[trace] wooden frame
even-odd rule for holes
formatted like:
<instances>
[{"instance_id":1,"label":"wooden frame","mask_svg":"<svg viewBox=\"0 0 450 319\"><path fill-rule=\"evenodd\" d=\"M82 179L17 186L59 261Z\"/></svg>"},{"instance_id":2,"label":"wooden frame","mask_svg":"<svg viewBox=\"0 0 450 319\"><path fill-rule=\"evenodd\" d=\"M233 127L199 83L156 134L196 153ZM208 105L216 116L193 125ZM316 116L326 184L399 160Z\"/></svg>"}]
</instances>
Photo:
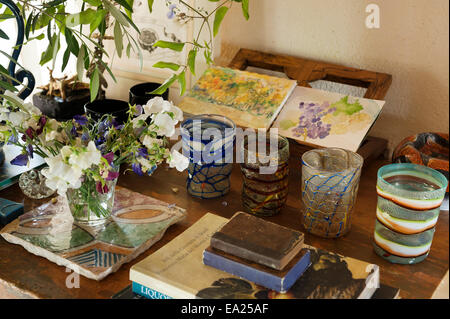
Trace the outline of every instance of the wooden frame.
<instances>
[{"instance_id":1,"label":"wooden frame","mask_svg":"<svg viewBox=\"0 0 450 319\"><path fill-rule=\"evenodd\" d=\"M308 83L319 80L326 80L332 82L367 88L364 98L380 100L384 99L389 89L392 82L392 75L388 74L359 69L323 62L285 55L278 55L241 48L232 60L228 67L236 69L244 70L249 66L261 68L285 73L289 78L297 80L299 86L311 87ZM375 137L367 136L359 148L358 153L364 157L365 161L369 161L383 154L387 146L387 140ZM307 145L304 150L308 149Z\"/></svg>"}]
</instances>

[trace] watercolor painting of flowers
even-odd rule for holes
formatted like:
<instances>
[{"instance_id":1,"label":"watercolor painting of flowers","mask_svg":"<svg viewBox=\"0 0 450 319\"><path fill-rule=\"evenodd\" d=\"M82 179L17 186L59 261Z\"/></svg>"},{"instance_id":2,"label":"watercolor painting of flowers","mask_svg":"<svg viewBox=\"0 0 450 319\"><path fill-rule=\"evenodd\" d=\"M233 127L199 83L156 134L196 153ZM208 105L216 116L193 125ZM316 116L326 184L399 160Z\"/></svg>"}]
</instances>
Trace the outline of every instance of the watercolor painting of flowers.
<instances>
[{"instance_id":1,"label":"watercolor painting of flowers","mask_svg":"<svg viewBox=\"0 0 450 319\"><path fill-rule=\"evenodd\" d=\"M220 67L211 67L205 71L180 104L180 106L185 112L193 114L201 114L208 110L208 113L224 115L230 118L238 125L255 128L268 128L295 87L297 83L293 80L255 73Z\"/></svg>"},{"instance_id":2,"label":"watercolor painting of flowers","mask_svg":"<svg viewBox=\"0 0 450 319\"><path fill-rule=\"evenodd\" d=\"M325 147L339 147L353 151L357 150L380 113L384 104L384 101L373 100L348 96L336 93L303 87L297 87L280 113L273 126L279 129L279 134L296 140L307 145Z\"/></svg>"}]
</instances>

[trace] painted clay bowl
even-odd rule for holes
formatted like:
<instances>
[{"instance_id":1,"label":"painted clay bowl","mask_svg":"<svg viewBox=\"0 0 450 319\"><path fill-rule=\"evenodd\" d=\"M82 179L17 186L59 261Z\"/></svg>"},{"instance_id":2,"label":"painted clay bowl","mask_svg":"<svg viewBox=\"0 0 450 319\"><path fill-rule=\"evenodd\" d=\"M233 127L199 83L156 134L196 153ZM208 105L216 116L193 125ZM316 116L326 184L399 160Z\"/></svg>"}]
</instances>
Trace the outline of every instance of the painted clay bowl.
<instances>
[{"instance_id":1,"label":"painted clay bowl","mask_svg":"<svg viewBox=\"0 0 450 319\"><path fill-rule=\"evenodd\" d=\"M435 169L444 175L449 180L449 134L445 133L420 133L409 137L408 137L401 141L395 149L392 158L392 162L397 163L410 163L422 165ZM449 189L447 186L447 193Z\"/></svg>"}]
</instances>

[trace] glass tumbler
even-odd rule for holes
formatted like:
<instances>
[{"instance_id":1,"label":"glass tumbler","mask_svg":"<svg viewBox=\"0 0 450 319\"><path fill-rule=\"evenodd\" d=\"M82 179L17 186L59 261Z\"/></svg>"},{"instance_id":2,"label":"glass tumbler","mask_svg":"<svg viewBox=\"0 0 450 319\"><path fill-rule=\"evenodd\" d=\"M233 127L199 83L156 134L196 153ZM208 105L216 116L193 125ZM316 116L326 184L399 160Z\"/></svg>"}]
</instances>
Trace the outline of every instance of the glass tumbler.
<instances>
[{"instance_id":1,"label":"glass tumbler","mask_svg":"<svg viewBox=\"0 0 450 319\"><path fill-rule=\"evenodd\" d=\"M195 197L206 199L221 197L230 191L230 182L229 178L232 170L233 162L233 150L236 131L236 127L234 122L225 116L210 114L202 114L186 119L181 125L181 129L183 153L189 160L187 184L187 189L188 193Z\"/></svg>"},{"instance_id":2,"label":"glass tumbler","mask_svg":"<svg viewBox=\"0 0 450 319\"><path fill-rule=\"evenodd\" d=\"M406 264L414 264L422 261L428 256L431 246L436 224L440 213L440 206L444 198L448 182L444 175L433 169L420 165L419 164L391 164L381 167L378 172L376 189L378 196L373 246L376 253L385 259L393 263Z\"/></svg>"},{"instance_id":3,"label":"glass tumbler","mask_svg":"<svg viewBox=\"0 0 450 319\"><path fill-rule=\"evenodd\" d=\"M243 174L242 204L245 211L258 216L271 216L278 213L282 208L286 201L288 193L288 181L289 169L288 165L289 153L289 143L287 139L281 136L267 136L265 141L263 158L256 141L250 141L248 138L244 139L243 149L244 161L241 165L241 170ZM271 144L274 145L275 154L267 153Z\"/></svg>"},{"instance_id":4,"label":"glass tumbler","mask_svg":"<svg viewBox=\"0 0 450 319\"><path fill-rule=\"evenodd\" d=\"M359 154L347 150L336 148L325 148L323 149L315 149L304 153L302 157L302 177L301 194L303 206L302 217L302 221L306 231L319 236L327 238L336 238L344 235L351 229L351 219L357 194L363 159Z\"/></svg>"}]
</instances>

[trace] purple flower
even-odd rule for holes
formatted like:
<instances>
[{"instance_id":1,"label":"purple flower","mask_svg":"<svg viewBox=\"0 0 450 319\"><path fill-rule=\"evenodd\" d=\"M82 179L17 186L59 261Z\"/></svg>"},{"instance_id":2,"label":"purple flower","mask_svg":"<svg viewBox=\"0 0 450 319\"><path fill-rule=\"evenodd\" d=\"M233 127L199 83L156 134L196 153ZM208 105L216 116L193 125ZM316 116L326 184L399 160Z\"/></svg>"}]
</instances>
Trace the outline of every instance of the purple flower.
<instances>
[{"instance_id":1,"label":"purple flower","mask_svg":"<svg viewBox=\"0 0 450 319\"><path fill-rule=\"evenodd\" d=\"M7 145L11 145L11 144L19 142L18 141L18 137L15 135L13 134L9 137Z\"/></svg>"},{"instance_id":2,"label":"purple flower","mask_svg":"<svg viewBox=\"0 0 450 319\"><path fill-rule=\"evenodd\" d=\"M142 105L139 105L139 104L135 106L136 110L135 111L134 116L138 116L142 114L143 113L143 109Z\"/></svg>"},{"instance_id":3,"label":"purple flower","mask_svg":"<svg viewBox=\"0 0 450 319\"><path fill-rule=\"evenodd\" d=\"M137 174L140 176L143 176L143 174L141 166L139 163L133 163L132 166L132 170Z\"/></svg>"},{"instance_id":4,"label":"purple flower","mask_svg":"<svg viewBox=\"0 0 450 319\"><path fill-rule=\"evenodd\" d=\"M108 164L111 165L112 161L113 163L114 157L114 153L112 152L110 152L102 156L108 161Z\"/></svg>"},{"instance_id":5,"label":"purple flower","mask_svg":"<svg viewBox=\"0 0 450 319\"><path fill-rule=\"evenodd\" d=\"M27 150L28 154L32 160L33 158L33 148L31 144L28 144L27 146Z\"/></svg>"},{"instance_id":6,"label":"purple flower","mask_svg":"<svg viewBox=\"0 0 450 319\"><path fill-rule=\"evenodd\" d=\"M25 132L26 133L22 136L22 140L26 142L27 136L31 139L33 139L36 135L36 134L33 128L29 127Z\"/></svg>"},{"instance_id":7,"label":"purple flower","mask_svg":"<svg viewBox=\"0 0 450 319\"><path fill-rule=\"evenodd\" d=\"M169 7L169 12L167 14L167 18L169 19L173 19L173 18L175 15L175 10L176 6L175 4L171 4Z\"/></svg>"},{"instance_id":8,"label":"purple flower","mask_svg":"<svg viewBox=\"0 0 450 319\"><path fill-rule=\"evenodd\" d=\"M119 130L123 129L124 125L119 123L115 118L113 118L112 123L115 129Z\"/></svg>"},{"instance_id":9,"label":"purple flower","mask_svg":"<svg viewBox=\"0 0 450 319\"><path fill-rule=\"evenodd\" d=\"M77 130L75 126L72 126L71 131L70 132L72 136L76 137L77 135Z\"/></svg>"},{"instance_id":10,"label":"purple flower","mask_svg":"<svg viewBox=\"0 0 450 319\"><path fill-rule=\"evenodd\" d=\"M20 154L12 160L10 162L12 165L23 166L27 165L28 161L28 154Z\"/></svg>"},{"instance_id":11,"label":"purple flower","mask_svg":"<svg viewBox=\"0 0 450 319\"><path fill-rule=\"evenodd\" d=\"M138 151L138 155L141 157L147 158L148 156L148 152L146 148L139 148Z\"/></svg>"},{"instance_id":12,"label":"purple flower","mask_svg":"<svg viewBox=\"0 0 450 319\"><path fill-rule=\"evenodd\" d=\"M38 124L38 129L36 131L36 135L40 135L43 131L45 125L47 121L47 118L45 116L41 116L39 119Z\"/></svg>"},{"instance_id":13,"label":"purple flower","mask_svg":"<svg viewBox=\"0 0 450 319\"><path fill-rule=\"evenodd\" d=\"M111 181L117 179L119 176L119 172L114 172L110 171L109 170L108 175L106 178L107 181Z\"/></svg>"},{"instance_id":14,"label":"purple flower","mask_svg":"<svg viewBox=\"0 0 450 319\"><path fill-rule=\"evenodd\" d=\"M96 185L96 189L98 193L103 194L108 192L109 190L106 184L102 186L102 183L101 182L97 182Z\"/></svg>"},{"instance_id":15,"label":"purple flower","mask_svg":"<svg viewBox=\"0 0 450 319\"><path fill-rule=\"evenodd\" d=\"M89 141L90 137L88 132L84 132L81 136L81 140L84 142L85 142Z\"/></svg>"},{"instance_id":16,"label":"purple flower","mask_svg":"<svg viewBox=\"0 0 450 319\"><path fill-rule=\"evenodd\" d=\"M82 126L86 125L88 122L88 120L86 116L82 115L76 115L73 117L76 122L77 123Z\"/></svg>"}]
</instances>

